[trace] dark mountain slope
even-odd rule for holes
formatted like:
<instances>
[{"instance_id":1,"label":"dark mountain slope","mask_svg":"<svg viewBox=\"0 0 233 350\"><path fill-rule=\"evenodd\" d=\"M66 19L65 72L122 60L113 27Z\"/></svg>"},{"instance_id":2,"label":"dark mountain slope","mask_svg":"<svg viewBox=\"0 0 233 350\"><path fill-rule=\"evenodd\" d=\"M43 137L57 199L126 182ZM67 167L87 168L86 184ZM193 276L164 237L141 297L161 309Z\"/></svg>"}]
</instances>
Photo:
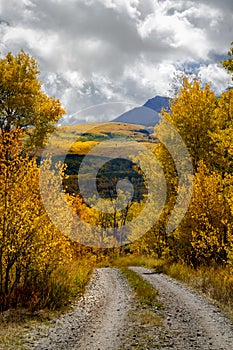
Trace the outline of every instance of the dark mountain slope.
<instances>
[{"instance_id":1,"label":"dark mountain slope","mask_svg":"<svg viewBox=\"0 0 233 350\"><path fill-rule=\"evenodd\" d=\"M133 124L138 124L148 126L153 126L158 123L159 123L160 119L159 114L162 108L169 109L169 97L157 96L153 98L148 100L143 106L135 108L124 113L112 121L115 122L119 122Z\"/></svg>"}]
</instances>

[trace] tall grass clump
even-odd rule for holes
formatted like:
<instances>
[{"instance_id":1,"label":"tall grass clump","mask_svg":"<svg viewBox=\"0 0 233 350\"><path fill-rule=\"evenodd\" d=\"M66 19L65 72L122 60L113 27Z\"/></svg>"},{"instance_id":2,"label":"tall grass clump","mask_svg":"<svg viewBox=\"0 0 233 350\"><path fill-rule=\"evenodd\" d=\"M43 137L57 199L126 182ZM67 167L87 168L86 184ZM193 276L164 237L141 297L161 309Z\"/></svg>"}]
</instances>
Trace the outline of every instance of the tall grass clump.
<instances>
[{"instance_id":1,"label":"tall grass clump","mask_svg":"<svg viewBox=\"0 0 233 350\"><path fill-rule=\"evenodd\" d=\"M233 274L232 269L228 267L212 266L200 266L197 270L187 265L179 263L174 263L172 264L164 264L163 269L165 273L174 278L181 281L195 289L205 294L209 298L215 301L233 318Z\"/></svg>"},{"instance_id":2,"label":"tall grass clump","mask_svg":"<svg viewBox=\"0 0 233 350\"><path fill-rule=\"evenodd\" d=\"M113 266L121 267L134 266L142 266L153 269L160 273L163 268L164 262L164 260L158 259L153 258L153 257L141 255L129 255L125 256L115 257L110 260L110 264Z\"/></svg>"},{"instance_id":3,"label":"tall grass clump","mask_svg":"<svg viewBox=\"0 0 233 350\"><path fill-rule=\"evenodd\" d=\"M8 309L15 308L26 308L34 312L35 311L45 309L52 311L62 309L69 305L72 300L82 295L89 280L92 274L93 269L93 265L89 264L84 260L80 261L74 261L67 265L61 266L56 269L50 274L46 275L42 274L34 277L34 281L32 281L33 276L25 283L16 288L9 294L4 302Z\"/></svg>"}]
</instances>

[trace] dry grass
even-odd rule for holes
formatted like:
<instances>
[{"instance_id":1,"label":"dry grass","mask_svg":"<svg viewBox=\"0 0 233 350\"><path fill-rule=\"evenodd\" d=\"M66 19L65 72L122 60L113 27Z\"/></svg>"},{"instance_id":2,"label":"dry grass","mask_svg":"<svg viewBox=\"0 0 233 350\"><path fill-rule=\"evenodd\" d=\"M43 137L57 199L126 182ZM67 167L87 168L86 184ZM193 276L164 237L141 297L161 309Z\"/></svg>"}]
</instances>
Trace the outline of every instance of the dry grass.
<instances>
[{"instance_id":1,"label":"dry grass","mask_svg":"<svg viewBox=\"0 0 233 350\"><path fill-rule=\"evenodd\" d=\"M140 310L138 315L139 319L141 325L145 325L151 327L156 327L163 326L163 322L160 315L156 315L155 312L154 312L150 310Z\"/></svg>"},{"instance_id":2,"label":"dry grass","mask_svg":"<svg viewBox=\"0 0 233 350\"><path fill-rule=\"evenodd\" d=\"M57 132L55 132L50 140L50 152L57 155L60 154L65 154L69 153L74 154L85 154L93 147L100 142L106 140L110 140L113 138L120 138L133 140L141 142L148 148L153 148L154 144L148 141L147 135L139 131L144 129L144 126L130 124L120 123L113 123L98 123L78 124L70 126L63 126L57 127ZM38 156L39 154L42 152L38 152Z\"/></svg>"},{"instance_id":3,"label":"dry grass","mask_svg":"<svg viewBox=\"0 0 233 350\"><path fill-rule=\"evenodd\" d=\"M62 285L63 289L56 288L54 292L55 304L51 305L51 309L38 310L33 312L27 309L9 309L6 311L0 313L0 350L17 350L15 349L23 350L26 339L26 335L31 329L37 325L45 325L50 320L59 315L70 308L71 302L81 296L85 291L86 286L89 281L90 280L95 262L90 259L84 259L73 263L67 267L62 269L57 273L55 281L57 285ZM54 307L59 305L58 310ZM65 290L65 293L61 292Z\"/></svg>"},{"instance_id":4,"label":"dry grass","mask_svg":"<svg viewBox=\"0 0 233 350\"><path fill-rule=\"evenodd\" d=\"M125 256L114 258L112 259L111 264L114 265L121 267L134 266L142 266L153 269L157 272L162 272L164 267L164 260L156 259L152 257L143 256L139 256L129 255L130 256Z\"/></svg>"},{"instance_id":5,"label":"dry grass","mask_svg":"<svg viewBox=\"0 0 233 350\"><path fill-rule=\"evenodd\" d=\"M196 269L181 263L172 263L164 260L143 256L128 256L126 257L118 258L113 261L113 264L117 266L128 266L132 265L139 266L144 266L152 269L158 272L162 272L184 283L194 289L204 294L208 298L218 305L223 311L227 313L229 317L233 320L233 273L232 268L217 266L203 266Z\"/></svg>"},{"instance_id":6,"label":"dry grass","mask_svg":"<svg viewBox=\"0 0 233 350\"><path fill-rule=\"evenodd\" d=\"M94 133L107 133L111 132L115 133L119 132L123 134L129 135L129 133L133 133L138 130L145 128L145 126L124 123L110 122L98 122L100 123L95 122L94 123L78 124L73 125L69 126L65 126L59 127L60 130L60 128L66 133L74 133L81 134L86 132L86 131Z\"/></svg>"},{"instance_id":7,"label":"dry grass","mask_svg":"<svg viewBox=\"0 0 233 350\"><path fill-rule=\"evenodd\" d=\"M164 264L164 272L170 276L183 282L194 289L199 291L205 295L205 296L218 304L230 317L233 321L233 274L232 269L226 267L212 266L206 266L200 267L196 270L189 266L182 264L177 263L175 264Z\"/></svg>"},{"instance_id":8,"label":"dry grass","mask_svg":"<svg viewBox=\"0 0 233 350\"><path fill-rule=\"evenodd\" d=\"M36 312L31 312L25 309L18 309L16 310L12 309L8 310L0 313L0 350L15 350L17 349L24 350L26 341L25 337L27 333L31 329L37 325L44 324L46 323L58 314L58 313L47 310L40 311Z\"/></svg>"},{"instance_id":9,"label":"dry grass","mask_svg":"<svg viewBox=\"0 0 233 350\"><path fill-rule=\"evenodd\" d=\"M130 347L127 346L122 348L131 349L131 347L140 350L145 349L154 348L155 342L156 334L160 334L161 330L164 326L164 317L162 312L163 306L158 300L158 292L150 283L146 281L140 276L135 272L131 270L126 267L121 267L120 269L127 279L134 293L135 297L135 301L134 306L129 312L129 322L131 325L127 338L132 340Z\"/></svg>"},{"instance_id":10,"label":"dry grass","mask_svg":"<svg viewBox=\"0 0 233 350\"><path fill-rule=\"evenodd\" d=\"M158 295L158 291L148 282L146 281L135 272L131 270L130 270L126 267L121 267L120 269L123 274L125 275L128 280L131 287L134 291L135 296L142 306L154 306L158 309L162 307L161 303L157 300Z\"/></svg>"}]
</instances>

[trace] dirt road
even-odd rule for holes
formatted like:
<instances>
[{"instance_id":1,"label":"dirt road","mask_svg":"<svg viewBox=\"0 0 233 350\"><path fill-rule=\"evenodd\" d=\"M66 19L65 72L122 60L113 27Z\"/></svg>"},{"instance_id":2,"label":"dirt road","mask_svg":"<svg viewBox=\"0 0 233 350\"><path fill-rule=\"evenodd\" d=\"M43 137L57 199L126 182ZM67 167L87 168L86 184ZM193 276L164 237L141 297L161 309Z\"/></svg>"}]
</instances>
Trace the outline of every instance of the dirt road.
<instances>
[{"instance_id":1,"label":"dirt road","mask_svg":"<svg viewBox=\"0 0 233 350\"><path fill-rule=\"evenodd\" d=\"M220 311L196 292L192 291L176 281L162 274L151 274L150 270L139 267L130 268L135 271L159 290L160 300L165 305L164 314L164 325L169 333L173 334L172 343L172 349L178 349L182 350L186 349L215 350L233 350L233 327Z\"/></svg>"},{"instance_id":2,"label":"dirt road","mask_svg":"<svg viewBox=\"0 0 233 350\"><path fill-rule=\"evenodd\" d=\"M106 350L117 349L120 344L121 337L127 327L126 320L130 308L131 292L125 279L117 269L107 268L96 269L96 271L84 297L74 305L72 310L58 319L53 326L49 326L32 333L30 342L29 349L46 350L67 350L71 349L94 350Z\"/></svg>"},{"instance_id":3,"label":"dirt road","mask_svg":"<svg viewBox=\"0 0 233 350\"><path fill-rule=\"evenodd\" d=\"M162 274L155 274L150 270L139 267L130 267L159 290L159 298L165 307L160 311L153 308L149 311L162 320L160 324L142 321L139 316L143 313L140 307L134 299L133 294L125 279L117 269L109 268L97 269L89 286L86 295L74 305L72 310L55 321L53 325L47 326L43 329L37 330L31 333L27 349L50 350L50 349L99 350L157 349L194 350L233 350L233 327L226 317L215 307L197 293L192 291L181 284Z\"/></svg>"}]
</instances>

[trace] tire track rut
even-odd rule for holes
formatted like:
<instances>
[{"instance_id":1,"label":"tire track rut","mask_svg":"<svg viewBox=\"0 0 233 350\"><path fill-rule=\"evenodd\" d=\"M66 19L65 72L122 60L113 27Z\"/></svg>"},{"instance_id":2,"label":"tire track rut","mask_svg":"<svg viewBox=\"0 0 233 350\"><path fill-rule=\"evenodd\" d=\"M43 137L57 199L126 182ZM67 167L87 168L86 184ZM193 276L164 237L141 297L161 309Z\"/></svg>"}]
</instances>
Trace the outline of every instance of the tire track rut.
<instances>
[{"instance_id":1,"label":"tire track rut","mask_svg":"<svg viewBox=\"0 0 233 350\"><path fill-rule=\"evenodd\" d=\"M188 349L203 350L233 350L233 326L220 310L209 302L198 293L188 288L169 277L162 274L151 274L151 270L140 267L131 267L131 269L137 273L159 290L159 298L164 305L164 324L168 333L172 334L172 341L169 348L180 350Z\"/></svg>"},{"instance_id":2,"label":"tire track rut","mask_svg":"<svg viewBox=\"0 0 233 350\"><path fill-rule=\"evenodd\" d=\"M71 349L90 350L109 350L118 348L119 343L124 329L127 328L126 319L130 305L131 291L125 279L117 269L109 268L100 268L96 270L84 296L74 305L72 310L57 319L54 324L33 332L30 336L30 345L27 349L48 350L67 350Z\"/></svg>"},{"instance_id":3,"label":"tire track rut","mask_svg":"<svg viewBox=\"0 0 233 350\"><path fill-rule=\"evenodd\" d=\"M141 305L134 299L133 294L125 278L117 268L100 268L96 270L84 296L74 304L70 312L64 314L47 326L35 329L28 335L26 349L49 350L79 350L127 350L131 349L142 350L152 350L160 348L166 350L233 350L233 326L218 308L214 306L196 292L191 290L180 283L162 274L153 273L153 271L142 267L129 267L153 285L159 292L159 300L164 304L164 310L159 310L153 307L143 310ZM163 322L156 324L148 324L141 320L141 315L148 311Z\"/></svg>"}]
</instances>

